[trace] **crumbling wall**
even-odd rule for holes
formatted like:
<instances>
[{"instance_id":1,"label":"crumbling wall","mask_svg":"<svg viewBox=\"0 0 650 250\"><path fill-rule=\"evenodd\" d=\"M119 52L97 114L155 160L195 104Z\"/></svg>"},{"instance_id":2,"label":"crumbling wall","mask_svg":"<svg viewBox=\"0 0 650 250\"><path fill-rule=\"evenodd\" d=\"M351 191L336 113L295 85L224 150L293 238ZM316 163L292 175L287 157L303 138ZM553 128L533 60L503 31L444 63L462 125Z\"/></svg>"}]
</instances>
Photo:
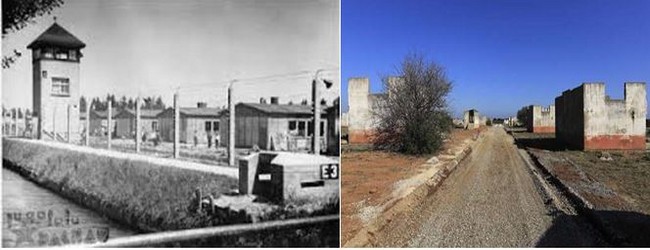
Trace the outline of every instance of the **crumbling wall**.
<instances>
[{"instance_id":1,"label":"crumbling wall","mask_svg":"<svg viewBox=\"0 0 650 250\"><path fill-rule=\"evenodd\" d=\"M642 150L646 149L645 140L645 119L647 112L646 90L645 83L625 83L625 98L621 100L614 100L605 96L605 83L585 83L575 89L566 91L555 100L556 106L556 137L560 143L564 143L567 147L588 150Z\"/></svg>"},{"instance_id":2,"label":"crumbling wall","mask_svg":"<svg viewBox=\"0 0 650 250\"><path fill-rule=\"evenodd\" d=\"M582 85L571 90L564 91L561 96L555 98L556 138L559 143L571 148L576 148L580 149L584 148L584 92Z\"/></svg>"},{"instance_id":3,"label":"crumbling wall","mask_svg":"<svg viewBox=\"0 0 650 250\"><path fill-rule=\"evenodd\" d=\"M472 109L464 111L464 125L465 129L478 129L480 126L480 115L478 111L474 109Z\"/></svg>"},{"instance_id":4,"label":"crumbling wall","mask_svg":"<svg viewBox=\"0 0 650 250\"><path fill-rule=\"evenodd\" d=\"M605 96L605 87L604 83L591 83L583 85L585 90L585 149L630 149L645 150L645 119L647 111L646 94L645 83L625 83L624 88L625 92L625 96L623 100L612 100Z\"/></svg>"},{"instance_id":5,"label":"crumbling wall","mask_svg":"<svg viewBox=\"0 0 650 250\"><path fill-rule=\"evenodd\" d=\"M538 133L555 133L555 116L556 118L555 110L555 106L551 105L545 108L539 105L531 105L526 108L527 115L526 113L527 122L526 120L526 126L529 132Z\"/></svg>"},{"instance_id":6,"label":"crumbling wall","mask_svg":"<svg viewBox=\"0 0 650 250\"><path fill-rule=\"evenodd\" d=\"M348 127L349 143L368 143L371 141L372 133L371 125L372 125L371 117L370 84L369 79L364 77L365 78L350 78L348 81L349 109L348 114Z\"/></svg>"}]
</instances>

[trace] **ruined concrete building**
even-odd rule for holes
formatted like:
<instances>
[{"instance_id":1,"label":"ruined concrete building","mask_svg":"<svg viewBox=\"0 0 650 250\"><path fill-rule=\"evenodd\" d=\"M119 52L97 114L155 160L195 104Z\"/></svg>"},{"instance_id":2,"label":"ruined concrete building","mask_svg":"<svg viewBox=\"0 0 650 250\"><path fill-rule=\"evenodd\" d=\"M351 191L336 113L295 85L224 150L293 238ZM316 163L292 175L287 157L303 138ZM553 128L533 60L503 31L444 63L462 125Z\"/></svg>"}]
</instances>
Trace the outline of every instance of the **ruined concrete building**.
<instances>
[{"instance_id":1,"label":"ruined concrete building","mask_svg":"<svg viewBox=\"0 0 650 250\"><path fill-rule=\"evenodd\" d=\"M377 104L380 99L389 95L389 93L370 93L370 80L366 77L355 77L348 80L349 109L347 116L349 143L371 143L374 132L375 123L372 113L378 109ZM392 86L400 82L400 77L389 77L387 80L390 86Z\"/></svg>"},{"instance_id":2,"label":"ruined concrete building","mask_svg":"<svg viewBox=\"0 0 650 250\"><path fill-rule=\"evenodd\" d=\"M526 127L529 132L538 133L555 133L555 125L556 121L555 116L555 106L551 105L545 108L539 105L531 105L525 108L526 115L525 113L526 122L525 120Z\"/></svg>"},{"instance_id":3,"label":"ruined concrete building","mask_svg":"<svg viewBox=\"0 0 650 250\"><path fill-rule=\"evenodd\" d=\"M614 100L605 95L605 83L584 83L580 86L571 90L564 91L561 96L555 98L556 136L558 142L563 143L569 147L586 150L645 150L646 146L645 139L645 121L647 112L646 89L645 83L639 82L629 82L624 84L624 100Z\"/></svg>"},{"instance_id":4,"label":"ruined concrete building","mask_svg":"<svg viewBox=\"0 0 650 250\"><path fill-rule=\"evenodd\" d=\"M464 111L464 128L467 129L477 129L479 128L481 123L481 119L479 113L476 109L472 109Z\"/></svg>"}]
</instances>

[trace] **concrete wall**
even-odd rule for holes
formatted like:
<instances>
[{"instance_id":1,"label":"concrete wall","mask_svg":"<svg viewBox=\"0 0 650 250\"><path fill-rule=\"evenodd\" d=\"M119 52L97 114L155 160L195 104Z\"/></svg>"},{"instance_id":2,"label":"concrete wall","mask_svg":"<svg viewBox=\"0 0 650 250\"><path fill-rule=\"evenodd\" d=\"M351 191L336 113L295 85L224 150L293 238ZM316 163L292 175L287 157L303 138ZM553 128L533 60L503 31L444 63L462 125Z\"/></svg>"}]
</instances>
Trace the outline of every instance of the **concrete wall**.
<instances>
[{"instance_id":1,"label":"concrete wall","mask_svg":"<svg viewBox=\"0 0 650 250\"><path fill-rule=\"evenodd\" d=\"M605 97L605 85L602 83L583 84L585 91L585 149L637 149L641 150L645 149L645 119L647 111L646 94L645 83L625 83L625 96L624 100L612 100Z\"/></svg>"},{"instance_id":2,"label":"concrete wall","mask_svg":"<svg viewBox=\"0 0 650 250\"><path fill-rule=\"evenodd\" d=\"M548 107L543 107L539 105L531 105L526 108L527 115L525 116L529 119L526 122L526 126L529 132L538 133L555 133L555 106L551 105Z\"/></svg>"},{"instance_id":3,"label":"concrete wall","mask_svg":"<svg viewBox=\"0 0 650 250\"><path fill-rule=\"evenodd\" d=\"M556 117L556 138L559 143L571 148L584 149L584 89L582 85L571 90L564 91L561 96L555 97Z\"/></svg>"},{"instance_id":4,"label":"concrete wall","mask_svg":"<svg viewBox=\"0 0 650 250\"><path fill-rule=\"evenodd\" d=\"M621 100L611 100L605 94L605 83L583 83L580 87L564 92L562 96L556 98L556 131L556 136L561 143L566 143L567 146L587 150L642 150L646 149L645 140L645 119L647 112L646 90L645 83L625 83L625 98Z\"/></svg>"},{"instance_id":5,"label":"concrete wall","mask_svg":"<svg viewBox=\"0 0 650 250\"><path fill-rule=\"evenodd\" d=\"M370 83L368 78L350 78L348 81L348 92L349 96L348 100L349 104L348 119L348 125L349 143L368 143L371 141L372 133L372 128L370 94Z\"/></svg>"},{"instance_id":6,"label":"concrete wall","mask_svg":"<svg viewBox=\"0 0 650 250\"><path fill-rule=\"evenodd\" d=\"M71 135L71 140L76 141L80 140L79 127L79 99L80 95L79 90L80 87L79 76L80 67L78 62L49 59L40 59L33 62L33 109L37 114L39 118L39 124L37 127L39 131L43 130L50 133L54 132L60 134L65 138L67 135L68 122L70 121ZM70 96L60 96L52 95L52 77L69 78ZM68 120L68 106L70 106L70 119ZM42 139L51 139L43 135ZM46 74L42 74L45 70Z\"/></svg>"}]
</instances>

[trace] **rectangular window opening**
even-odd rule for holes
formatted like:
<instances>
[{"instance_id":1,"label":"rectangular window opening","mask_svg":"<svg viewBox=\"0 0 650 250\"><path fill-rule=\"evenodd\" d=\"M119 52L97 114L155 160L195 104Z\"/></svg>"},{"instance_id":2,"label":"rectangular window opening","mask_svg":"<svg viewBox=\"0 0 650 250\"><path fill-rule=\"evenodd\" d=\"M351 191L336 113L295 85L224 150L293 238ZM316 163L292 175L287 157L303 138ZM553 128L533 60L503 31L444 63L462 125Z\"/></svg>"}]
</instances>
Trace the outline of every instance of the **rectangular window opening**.
<instances>
[{"instance_id":1,"label":"rectangular window opening","mask_svg":"<svg viewBox=\"0 0 650 250\"><path fill-rule=\"evenodd\" d=\"M56 77L52 77L52 93L50 93L54 96L70 96L70 86L69 79L67 78Z\"/></svg>"},{"instance_id":2,"label":"rectangular window opening","mask_svg":"<svg viewBox=\"0 0 650 250\"><path fill-rule=\"evenodd\" d=\"M319 181L315 181L301 182L301 188L316 187L321 187L325 184L323 180L317 180Z\"/></svg>"}]
</instances>

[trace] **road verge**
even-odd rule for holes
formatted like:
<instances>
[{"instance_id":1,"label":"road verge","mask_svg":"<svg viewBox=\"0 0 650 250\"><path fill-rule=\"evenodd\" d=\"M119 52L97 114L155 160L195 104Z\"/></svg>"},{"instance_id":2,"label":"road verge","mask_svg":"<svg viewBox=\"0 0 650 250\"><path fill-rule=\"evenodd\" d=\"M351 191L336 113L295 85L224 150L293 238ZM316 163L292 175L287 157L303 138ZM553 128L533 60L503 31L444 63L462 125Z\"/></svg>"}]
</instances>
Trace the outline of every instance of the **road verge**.
<instances>
[{"instance_id":1,"label":"road verge","mask_svg":"<svg viewBox=\"0 0 650 250\"><path fill-rule=\"evenodd\" d=\"M423 202L425 198L435 192L443 182L456 168L459 164L471 154L473 146L481 139L481 134L471 139L465 140L462 145L444 152L427 160L422 166L426 170L412 177L400 181L394 184L394 188L390 199L379 207L378 215L369 222L348 241L344 243L343 247L366 247L373 246L376 241L375 237L381 231L397 216L417 206Z\"/></svg>"}]
</instances>

